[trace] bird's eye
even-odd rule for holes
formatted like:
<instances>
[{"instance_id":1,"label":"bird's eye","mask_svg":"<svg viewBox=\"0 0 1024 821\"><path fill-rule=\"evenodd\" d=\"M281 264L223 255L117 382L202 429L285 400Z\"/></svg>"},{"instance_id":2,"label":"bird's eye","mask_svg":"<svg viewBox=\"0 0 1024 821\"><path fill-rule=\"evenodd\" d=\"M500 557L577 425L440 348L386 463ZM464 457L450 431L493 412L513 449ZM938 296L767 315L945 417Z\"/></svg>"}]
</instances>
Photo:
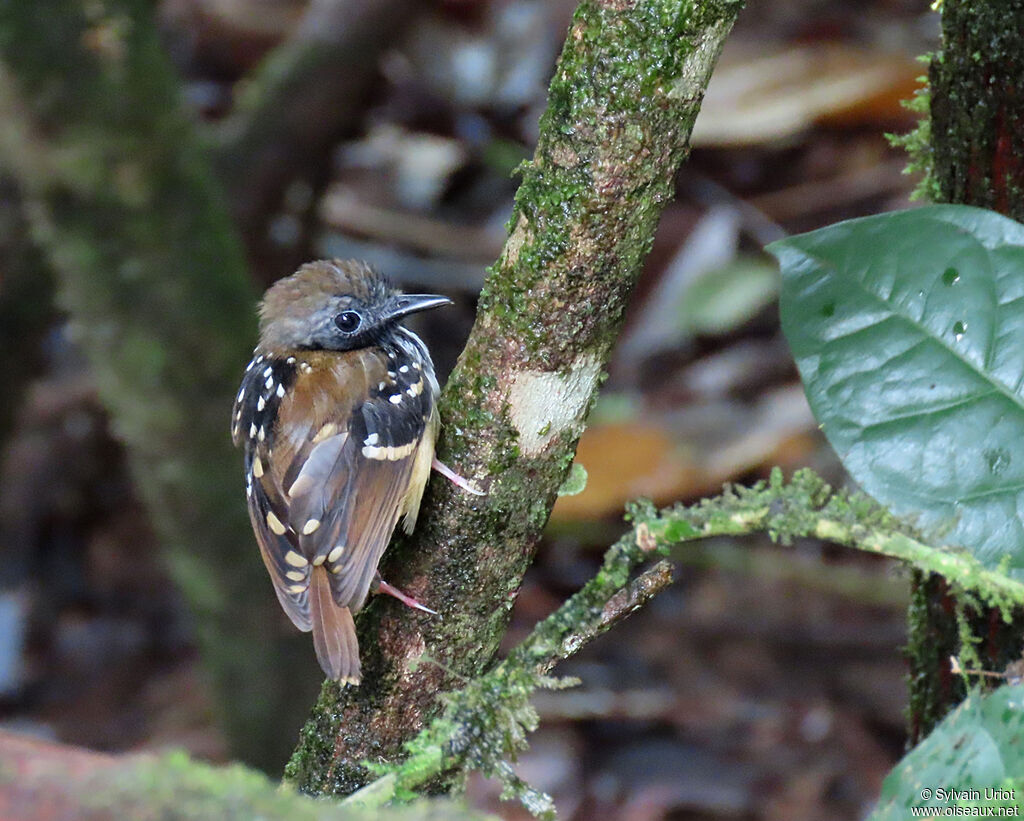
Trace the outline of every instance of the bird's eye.
<instances>
[{"instance_id":1,"label":"bird's eye","mask_svg":"<svg viewBox=\"0 0 1024 821\"><path fill-rule=\"evenodd\" d=\"M356 331L362 323L362 319L359 313L355 311L350 310L339 313L334 319L335 324L343 333L352 333Z\"/></svg>"}]
</instances>

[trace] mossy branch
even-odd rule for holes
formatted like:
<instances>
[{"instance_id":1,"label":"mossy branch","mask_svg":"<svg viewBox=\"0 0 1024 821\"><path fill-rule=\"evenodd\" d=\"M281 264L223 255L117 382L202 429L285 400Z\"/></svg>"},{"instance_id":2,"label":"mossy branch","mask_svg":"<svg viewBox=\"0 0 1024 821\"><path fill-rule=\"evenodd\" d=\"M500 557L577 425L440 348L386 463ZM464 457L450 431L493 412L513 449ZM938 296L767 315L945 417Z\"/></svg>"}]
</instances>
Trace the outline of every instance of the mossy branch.
<instances>
[{"instance_id":1,"label":"mossy branch","mask_svg":"<svg viewBox=\"0 0 1024 821\"><path fill-rule=\"evenodd\" d=\"M525 735L537 727L537 716L528 700L536 689L572 686L576 681L546 676L552 667L635 611L672 583L672 567L662 560L630 582L622 583L639 563L666 550L666 546L632 531L610 548L597 575L542 623L494 669L457 692L444 695L445 711L404 748L409 757L397 765L367 765L381 777L345 799L341 805L372 809L407 795L440 774L457 769L465 774L474 769L499 778L505 786L504 798L515 797L537 817L554 818L553 801L518 778L507 762L526 747Z\"/></svg>"},{"instance_id":2,"label":"mossy branch","mask_svg":"<svg viewBox=\"0 0 1024 821\"><path fill-rule=\"evenodd\" d=\"M737 0L638 0L630 3L584 0L577 10L553 78L534 159L524 165L507 244L485 283L473 332L442 396L440 458L488 490L486 498L469 497L442 480L430 482L414 538L389 549L381 575L441 612L438 620L375 600L363 611L359 628L364 684L343 691L326 684L286 774L310 793L350 794L370 779L364 760L396 760L403 748L442 708L436 696L480 675L491 662L506 627L514 599L572 459L664 204L671 198L676 171L687 154L690 131L717 55L741 5ZM418 664L425 654L439 664Z\"/></svg>"},{"instance_id":3,"label":"mossy branch","mask_svg":"<svg viewBox=\"0 0 1024 821\"><path fill-rule=\"evenodd\" d=\"M691 506L678 506L658 512L648 503L638 503L629 511L634 527L607 551L600 571L577 593L543 622L493 670L443 698L445 711L403 749L407 757L398 764L370 765L381 777L347 798L342 805L371 808L404 798L442 772L478 770L504 780L507 794L518 798L539 817L551 817L550 799L516 778L507 760L525 747L525 735L536 727L536 716L527 700L537 688L564 685L547 675L556 662L567 657L671 583L671 566L663 560L631 582L628 577L637 565L681 543L716 536L740 536L764 533L783 544L800 537L813 537L901 560L913 567L944 575L957 589L1007 613L1024 601L1024 583L983 567L971 554L932 547L917 540L907 526L865 496L834 491L810 470L801 470L787 484L777 468L769 480L748 488L727 488L722 495Z\"/></svg>"},{"instance_id":4,"label":"mossy branch","mask_svg":"<svg viewBox=\"0 0 1024 821\"><path fill-rule=\"evenodd\" d=\"M770 480L748 488L729 488L720 496L693 507L677 507L665 511L651 527L653 538L675 542L712 536L736 536L765 531L773 540L786 543L796 538L812 537L900 560L916 569L941 575L952 585L990 606L999 608L1008 618L1011 609L1024 603L1024 583L983 565L968 552L952 548L931 546L917 539L912 527L894 517L866 496L833 490L810 470L799 470L790 483L784 483L780 469L774 469Z\"/></svg>"}]
</instances>

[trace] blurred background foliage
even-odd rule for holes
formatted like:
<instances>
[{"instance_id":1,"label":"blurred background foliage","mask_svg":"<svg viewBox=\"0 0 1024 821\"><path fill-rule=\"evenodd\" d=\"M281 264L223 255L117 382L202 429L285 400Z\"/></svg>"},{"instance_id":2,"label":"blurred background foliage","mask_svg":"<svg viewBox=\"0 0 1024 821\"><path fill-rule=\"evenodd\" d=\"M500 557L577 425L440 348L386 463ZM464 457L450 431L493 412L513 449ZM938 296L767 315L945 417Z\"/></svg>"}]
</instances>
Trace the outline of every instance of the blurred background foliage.
<instances>
[{"instance_id":1,"label":"blurred background foliage","mask_svg":"<svg viewBox=\"0 0 1024 821\"><path fill-rule=\"evenodd\" d=\"M475 295L503 240L519 163L531 153L548 79L574 6L572 0L182 0L27 4L0 1L0 449L0 714L5 728L113 752L181 747L215 762L237 757L278 772L320 683L311 649L277 610L245 520L240 461L227 442L231 396L253 341L257 292L307 259L323 256L367 258L407 289L446 292L460 309L424 317L421 327L443 374L451 367L472 322ZM913 183L882 133L909 129L914 117L901 107L923 70L914 57L936 46L939 18L911 0L774 0L743 11L711 83L673 203L668 205L608 380L578 454L590 477L583 493L560 498L539 558L520 594L509 645L587 579L621 526L624 501L644 494L661 504L716 492L723 482L759 478L772 465L813 467L838 484L843 475L815 426L777 323L778 275L758 249L771 240L848 217L906 207ZM720 540L680 549L676 587L558 671L584 680L581 688L536 696L543 723L521 765L526 780L552 793L564 818L859 819L903 748L905 580L886 563L807 540L790 552L759 543ZM511 817L492 783L471 782L472 801Z\"/></svg>"}]
</instances>

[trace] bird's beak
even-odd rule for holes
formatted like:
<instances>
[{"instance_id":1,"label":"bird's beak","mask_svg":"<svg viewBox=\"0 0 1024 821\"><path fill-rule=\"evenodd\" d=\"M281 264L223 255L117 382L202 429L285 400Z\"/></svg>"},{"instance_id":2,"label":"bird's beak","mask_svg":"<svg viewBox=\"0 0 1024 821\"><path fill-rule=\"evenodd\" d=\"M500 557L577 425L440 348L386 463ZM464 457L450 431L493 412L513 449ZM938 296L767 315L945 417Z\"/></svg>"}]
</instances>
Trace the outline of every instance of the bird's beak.
<instances>
[{"instance_id":1,"label":"bird's beak","mask_svg":"<svg viewBox=\"0 0 1024 821\"><path fill-rule=\"evenodd\" d=\"M436 295L422 295L400 294L390 300L385 311L384 321L394 321L414 313L452 304L452 300L444 296Z\"/></svg>"}]
</instances>

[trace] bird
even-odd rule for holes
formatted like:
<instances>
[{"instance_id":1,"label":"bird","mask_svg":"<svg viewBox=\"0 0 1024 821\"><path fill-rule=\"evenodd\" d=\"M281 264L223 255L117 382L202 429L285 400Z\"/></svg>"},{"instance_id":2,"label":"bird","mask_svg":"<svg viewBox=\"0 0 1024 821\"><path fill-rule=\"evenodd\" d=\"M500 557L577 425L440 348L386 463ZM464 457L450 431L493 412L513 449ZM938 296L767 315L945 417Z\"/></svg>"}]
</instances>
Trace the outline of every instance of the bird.
<instances>
[{"instance_id":1,"label":"bird","mask_svg":"<svg viewBox=\"0 0 1024 821\"><path fill-rule=\"evenodd\" d=\"M435 459L434 450L439 427L437 404L439 388L430 354L419 337L399 323L411 314L451 304L443 295L400 293L375 269L360 260L311 261L267 289L259 308L259 340L235 398L231 427L233 443L243 447L248 512L260 551L281 607L299 630L312 633L316 655L326 676L345 685L361 682L359 651L353 619L372 592L387 592L418 609L433 611L379 579L378 563L400 519L407 533L413 529L432 465L472 494L480 490Z\"/></svg>"}]
</instances>

